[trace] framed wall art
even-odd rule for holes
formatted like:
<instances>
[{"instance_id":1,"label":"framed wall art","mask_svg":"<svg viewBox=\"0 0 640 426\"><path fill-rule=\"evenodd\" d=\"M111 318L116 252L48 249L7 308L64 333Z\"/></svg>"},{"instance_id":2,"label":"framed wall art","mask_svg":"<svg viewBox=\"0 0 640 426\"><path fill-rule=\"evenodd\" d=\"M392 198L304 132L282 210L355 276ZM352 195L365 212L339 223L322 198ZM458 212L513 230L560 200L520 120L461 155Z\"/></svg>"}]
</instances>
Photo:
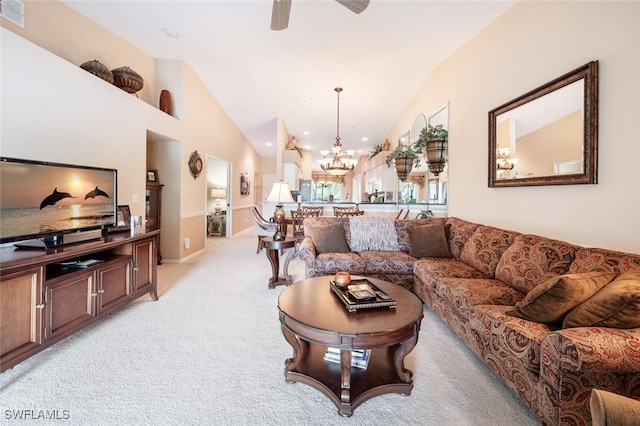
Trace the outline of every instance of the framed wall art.
<instances>
[{"instance_id":1,"label":"framed wall art","mask_svg":"<svg viewBox=\"0 0 640 426\"><path fill-rule=\"evenodd\" d=\"M250 182L249 173L245 172L240 174L240 194L244 196L246 196L250 194Z\"/></svg>"}]
</instances>

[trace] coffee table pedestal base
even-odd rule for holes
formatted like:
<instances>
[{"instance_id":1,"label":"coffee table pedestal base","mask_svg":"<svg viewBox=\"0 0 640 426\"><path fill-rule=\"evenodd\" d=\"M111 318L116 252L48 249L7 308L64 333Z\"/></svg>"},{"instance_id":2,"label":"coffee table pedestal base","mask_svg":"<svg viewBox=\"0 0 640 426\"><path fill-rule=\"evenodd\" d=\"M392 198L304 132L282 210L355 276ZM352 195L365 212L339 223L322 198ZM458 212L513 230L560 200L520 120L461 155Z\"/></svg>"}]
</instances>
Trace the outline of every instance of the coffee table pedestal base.
<instances>
[{"instance_id":1,"label":"coffee table pedestal base","mask_svg":"<svg viewBox=\"0 0 640 426\"><path fill-rule=\"evenodd\" d=\"M315 388L327 396L336 406L340 415L350 417L358 406L368 400L377 396L389 393L398 393L406 395L410 395L413 388L412 372L401 367L403 379L399 375L394 361L398 360L402 363L404 356L400 360L397 356L398 351L408 354L415 345L415 341L389 347L373 349L367 370L352 367L343 371L340 364L325 361L324 357L327 347L299 340L301 352L294 358L290 358L285 361L285 380L291 383L300 382ZM405 345L412 346L408 351Z\"/></svg>"}]
</instances>

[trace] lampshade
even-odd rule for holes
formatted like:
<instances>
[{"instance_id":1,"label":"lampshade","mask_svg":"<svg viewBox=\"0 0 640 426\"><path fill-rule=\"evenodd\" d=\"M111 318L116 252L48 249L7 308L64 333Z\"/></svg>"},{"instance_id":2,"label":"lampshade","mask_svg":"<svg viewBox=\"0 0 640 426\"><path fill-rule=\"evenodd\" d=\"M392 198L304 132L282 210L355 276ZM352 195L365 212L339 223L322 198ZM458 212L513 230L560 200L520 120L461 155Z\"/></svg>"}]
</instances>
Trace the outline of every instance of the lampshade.
<instances>
[{"instance_id":1,"label":"lampshade","mask_svg":"<svg viewBox=\"0 0 640 426\"><path fill-rule=\"evenodd\" d=\"M270 193L266 199L266 201L270 202L274 202L277 204L290 203L294 203L295 201L292 197L289 184L282 181L274 183Z\"/></svg>"},{"instance_id":2,"label":"lampshade","mask_svg":"<svg viewBox=\"0 0 640 426\"><path fill-rule=\"evenodd\" d=\"M226 189L224 188L217 188L219 189L213 188L210 192L210 197L213 198L218 198L218 199L222 198L226 198Z\"/></svg>"}]
</instances>

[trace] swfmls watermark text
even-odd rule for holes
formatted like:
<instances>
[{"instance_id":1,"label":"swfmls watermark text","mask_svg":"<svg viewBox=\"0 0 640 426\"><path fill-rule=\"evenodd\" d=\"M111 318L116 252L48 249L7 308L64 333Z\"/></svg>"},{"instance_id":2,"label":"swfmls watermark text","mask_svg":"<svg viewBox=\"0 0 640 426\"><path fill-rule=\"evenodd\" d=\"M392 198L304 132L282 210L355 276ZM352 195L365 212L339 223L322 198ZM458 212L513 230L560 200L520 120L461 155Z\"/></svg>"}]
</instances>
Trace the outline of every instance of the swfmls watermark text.
<instances>
[{"instance_id":1,"label":"swfmls watermark text","mask_svg":"<svg viewBox=\"0 0 640 426\"><path fill-rule=\"evenodd\" d=\"M65 409L47 409L43 410L39 409L5 409L3 413L4 420L66 420L70 419L70 411Z\"/></svg>"}]
</instances>

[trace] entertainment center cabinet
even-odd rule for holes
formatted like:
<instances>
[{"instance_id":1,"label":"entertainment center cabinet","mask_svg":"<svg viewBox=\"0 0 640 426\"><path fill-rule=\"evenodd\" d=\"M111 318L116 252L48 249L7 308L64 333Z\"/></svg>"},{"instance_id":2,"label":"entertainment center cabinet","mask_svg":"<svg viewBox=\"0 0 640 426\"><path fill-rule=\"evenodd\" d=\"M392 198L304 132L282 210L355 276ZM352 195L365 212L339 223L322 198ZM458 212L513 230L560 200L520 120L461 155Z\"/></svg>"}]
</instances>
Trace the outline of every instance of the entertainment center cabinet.
<instances>
[{"instance_id":1,"label":"entertainment center cabinet","mask_svg":"<svg viewBox=\"0 0 640 426\"><path fill-rule=\"evenodd\" d=\"M156 230L133 235L128 232L106 234L99 239L83 243L44 250L20 250L9 247L0 248L0 372L5 371L46 348L147 293L157 301L157 241L160 231ZM95 258L100 263L82 268L69 263Z\"/></svg>"}]
</instances>

